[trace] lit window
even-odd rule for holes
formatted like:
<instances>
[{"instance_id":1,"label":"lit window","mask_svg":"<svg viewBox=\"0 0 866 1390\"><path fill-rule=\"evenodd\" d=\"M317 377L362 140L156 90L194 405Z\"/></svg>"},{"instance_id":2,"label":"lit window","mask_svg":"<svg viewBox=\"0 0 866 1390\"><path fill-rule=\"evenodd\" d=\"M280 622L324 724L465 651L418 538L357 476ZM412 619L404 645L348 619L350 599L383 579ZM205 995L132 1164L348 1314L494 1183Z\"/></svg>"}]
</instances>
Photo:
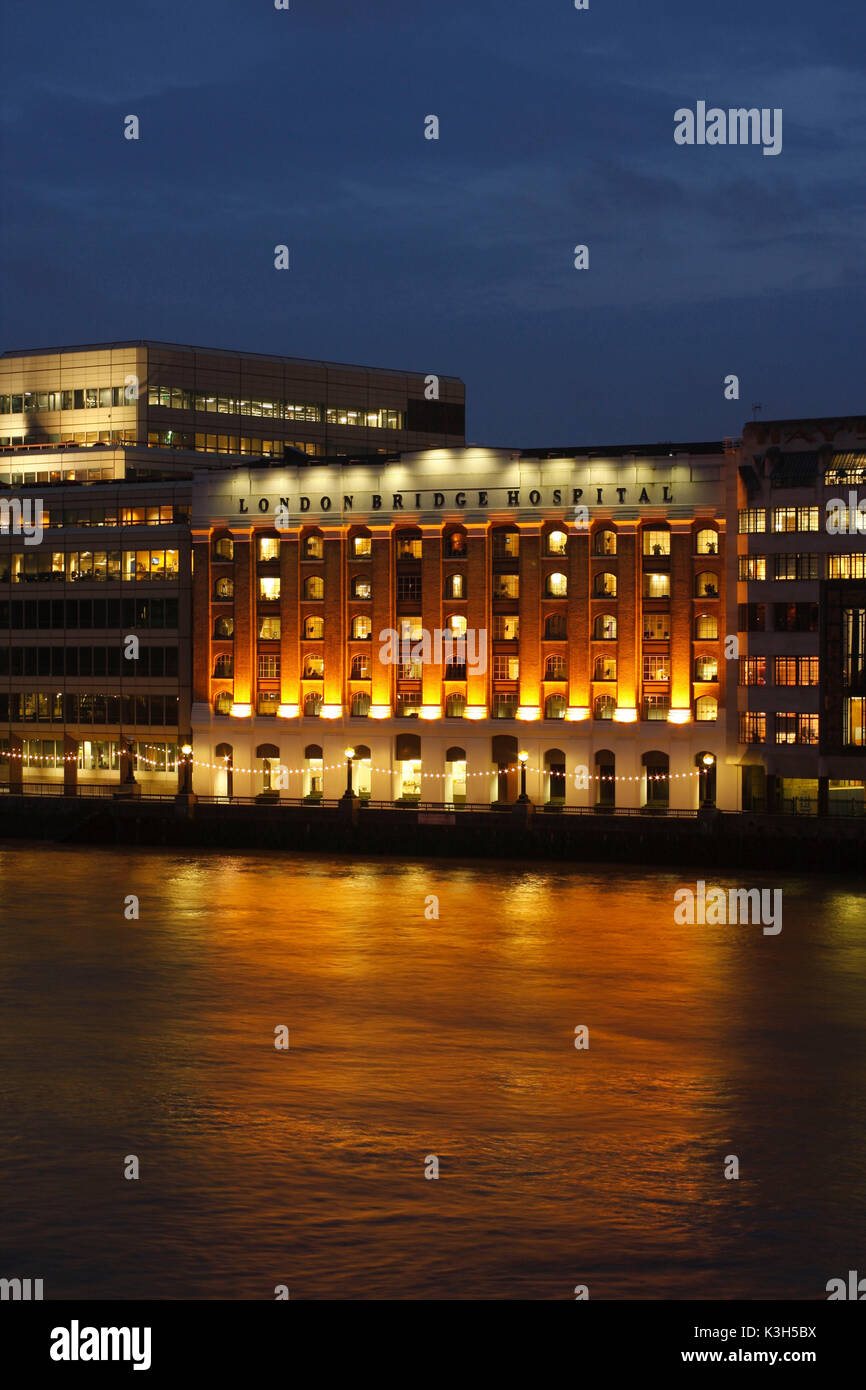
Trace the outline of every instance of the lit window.
<instances>
[{"instance_id":1,"label":"lit window","mask_svg":"<svg viewBox=\"0 0 866 1390\"><path fill-rule=\"evenodd\" d=\"M643 554L649 556L670 556L670 533L666 530L644 530L643 535Z\"/></svg>"},{"instance_id":2,"label":"lit window","mask_svg":"<svg viewBox=\"0 0 866 1390\"><path fill-rule=\"evenodd\" d=\"M643 575L643 598L664 598L670 596L670 575L666 572L650 572Z\"/></svg>"},{"instance_id":3,"label":"lit window","mask_svg":"<svg viewBox=\"0 0 866 1390\"><path fill-rule=\"evenodd\" d=\"M560 530L554 530L547 535L547 554L553 556L561 556L566 554L567 550L568 538L566 533Z\"/></svg>"},{"instance_id":4,"label":"lit window","mask_svg":"<svg viewBox=\"0 0 866 1390\"><path fill-rule=\"evenodd\" d=\"M560 598L567 596L567 578L564 573L556 572L548 576L546 584L546 593L548 597Z\"/></svg>"},{"instance_id":5,"label":"lit window","mask_svg":"<svg viewBox=\"0 0 866 1390\"><path fill-rule=\"evenodd\" d=\"M707 722L716 720L718 715L718 701L712 696L705 695L698 698L695 703L695 719L699 722Z\"/></svg>"},{"instance_id":6,"label":"lit window","mask_svg":"<svg viewBox=\"0 0 866 1390\"><path fill-rule=\"evenodd\" d=\"M697 554L702 555L715 555L719 553L719 540L718 533L713 529L701 529L697 534L695 548Z\"/></svg>"},{"instance_id":7,"label":"lit window","mask_svg":"<svg viewBox=\"0 0 866 1390\"><path fill-rule=\"evenodd\" d=\"M269 601L278 600L280 596L280 578L276 576L271 577L259 576L259 595L260 599Z\"/></svg>"}]
</instances>

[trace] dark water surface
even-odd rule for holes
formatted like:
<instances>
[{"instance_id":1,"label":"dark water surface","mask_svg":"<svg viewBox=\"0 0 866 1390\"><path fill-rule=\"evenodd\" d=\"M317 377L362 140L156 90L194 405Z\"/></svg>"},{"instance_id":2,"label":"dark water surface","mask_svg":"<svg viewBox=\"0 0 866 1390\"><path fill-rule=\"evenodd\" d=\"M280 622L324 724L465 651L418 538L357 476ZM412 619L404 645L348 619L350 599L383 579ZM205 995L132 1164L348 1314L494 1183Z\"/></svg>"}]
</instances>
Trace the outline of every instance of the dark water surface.
<instances>
[{"instance_id":1,"label":"dark water surface","mask_svg":"<svg viewBox=\"0 0 866 1390\"><path fill-rule=\"evenodd\" d=\"M755 926L676 926L673 890L696 880L689 872L503 864L352 862L342 858L115 850L0 845L0 1277L43 1277L46 1297L271 1299L280 1283L296 1298L567 1298L584 1282L593 1298L824 1298L827 1279L866 1268L866 1006L866 900L861 882L750 875L743 886L784 888L783 932L772 938ZM140 896L141 920L124 920L125 895ZM274 1050L274 1028L290 1027L290 1051ZM574 1026L589 1026L589 1051L574 1050ZM123 1179L124 1158L139 1156L140 1180ZM425 1156L439 1156L440 1180L424 1180ZM740 1180L724 1180L727 1154L739 1156ZM439 895L439 920L425 920L426 895Z\"/></svg>"}]
</instances>

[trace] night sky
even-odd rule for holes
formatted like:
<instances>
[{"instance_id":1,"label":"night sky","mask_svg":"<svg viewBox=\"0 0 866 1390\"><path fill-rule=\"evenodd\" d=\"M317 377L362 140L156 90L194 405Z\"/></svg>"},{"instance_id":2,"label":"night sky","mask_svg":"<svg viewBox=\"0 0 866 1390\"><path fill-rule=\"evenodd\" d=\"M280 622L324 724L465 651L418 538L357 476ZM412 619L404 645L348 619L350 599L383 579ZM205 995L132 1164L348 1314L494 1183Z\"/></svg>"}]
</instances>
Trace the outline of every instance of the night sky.
<instances>
[{"instance_id":1,"label":"night sky","mask_svg":"<svg viewBox=\"0 0 866 1390\"><path fill-rule=\"evenodd\" d=\"M8 1L4 6L0 346L5 349L146 338L460 375L468 391L467 439L492 445L543 446L709 439L738 434L759 401L762 418L864 411L866 20L862 6L823 1L592 0L584 13L564 0L298 0L284 13L269 0L149 0L145 5ZM673 111L707 105L783 108L783 150L771 158L758 147L677 147ZM740 400L724 400L723 377L739 374ZM573 269L573 247L590 246L590 270ZM276 244L290 247L291 270L273 269ZM140 117L140 140L122 138L127 114ZM440 117L439 142L424 139L426 115Z\"/></svg>"}]
</instances>

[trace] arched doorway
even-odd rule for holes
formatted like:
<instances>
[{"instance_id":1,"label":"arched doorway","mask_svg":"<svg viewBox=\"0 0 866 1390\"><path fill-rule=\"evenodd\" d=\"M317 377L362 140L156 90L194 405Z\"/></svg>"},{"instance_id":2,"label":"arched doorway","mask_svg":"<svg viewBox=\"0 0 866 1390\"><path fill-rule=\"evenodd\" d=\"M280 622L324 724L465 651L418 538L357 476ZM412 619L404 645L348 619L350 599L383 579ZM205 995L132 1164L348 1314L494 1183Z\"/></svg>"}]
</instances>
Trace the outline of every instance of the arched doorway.
<instances>
[{"instance_id":1,"label":"arched doorway","mask_svg":"<svg viewBox=\"0 0 866 1390\"><path fill-rule=\"evenodd\" d=\"M279 749L271 743L263 743L256 748L256 758L261 761L262 780L260 794L272 798L278 798L279 794L277 771L280 765L280 758Z\"/></svg>"},{"instance_id":2,"label":"arched doorway","mask_svg":"<svg viewBox=\"0 0 866 1390\"><path fill-rule=\"evenodd\" d=\"M494 802L501 805L514 803L517 799L519 782L518 763L518 739L510 735L495 735L491 741L491 758L496 770Z\"/></svg>"},{"instance_id":3,"label":"arched doorway","mask_svg":"<svg viewBox=\"0 0 866 1390\"><path fill-rule=\"evenodd\" d=\"M546 803L553 805L564 805L566 796L566 755L561 749L548 749L544 755L545 785Z\"/></svg>"},{"instance_id":4,"label":"arched doorway","mask_svg":"<svg viewBox=\"0 0 866 1390\"><path fill-rule=\"evenodd\" d=\"M230 799L233 797L233 749L231 744L221 743L216 746L215 755L218 764L214 779L214 794L218 796L224 796Z\"/></svg>"},{"instance_id":5,"label":"arched doorway","mask_svg":"<svg viewBox=\"0 0 866 1390\"><path fill-rule=\"evenodd\" d=\"M467 798L466 758L466 750L458 746L452 746L446 750L445 802L464 806Z\"/></svg>"},{"instance_id":6,"label":"arched doorway","mask_svg":"<svg viewBox=\"0 0 866 1390\"><path fill-rule=\"evenodd\" d=\"M716 803L717 761L715 754L708 750L703 750L695 756L695 766L699 775L695 779L698 785L698 794L697 803L699 807L714 807Z\"/></svg>"},{"instance_id":7,"label":"arched doorway","mask_svg":"<svg viewBox=\"0 0 866 1390\"><path fill-rule=\"evenodd\" d=\"M321 800L323 793L323 754L321 745L312 744L306 746L304 754L304 798L310 800Z\"/></svg>"},{"instance_id":8,"label":"arched doorway","mask_svg":"<svg viewBox=\"0 0 866 1390\"><path fill-rule=\"evenodd\" d=\"M371 751L369 747L359 743L355 748L353 764L353 783L355 792L360 799L369 800L371 795Z\"/></svg>"},{"instance_id":9,"label":"arched doorway","mask_svg":"<svg viewBox=\"0 0 866 1390\"><path fill-rule=\"evenodd\" d=\"M616 803L615 754L610 750L598 750L595 755L595 804L598 809L613 809Z\"/></svg>"},{"instance_id":10,"label":"arched doorway","mask_svg":"<svg viewBox=\"0 0 866 1390\"><path fill-rule=\"evenodd\" d=\"M420 801L422 785L421 740L419 734L398 734L396 741L396 780L395 799L406 801Z\"/></svg>"},{"instance_id":11,"label":"arched doorway","mask_svg":"<svg viewBox=\"0 0 866 1390\"><path fill-rule=\"evenodd\" d=\"M646 810L660 811L668 809L670 789L669 759L668 754L654 750L644 754L642 758L643 775L642 780L642 803Z\"/></svg>"}]
</instances>

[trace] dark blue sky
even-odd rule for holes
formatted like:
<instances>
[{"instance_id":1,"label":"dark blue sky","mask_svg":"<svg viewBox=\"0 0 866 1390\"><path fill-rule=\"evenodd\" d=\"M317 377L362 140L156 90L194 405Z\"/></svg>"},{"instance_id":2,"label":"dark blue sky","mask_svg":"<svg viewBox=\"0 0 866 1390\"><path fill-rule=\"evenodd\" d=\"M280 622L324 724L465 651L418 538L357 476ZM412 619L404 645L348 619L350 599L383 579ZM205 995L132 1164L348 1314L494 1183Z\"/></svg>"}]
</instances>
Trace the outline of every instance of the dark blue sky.
<instances>
[{"instance_id":1,"label":"dark blue sky","mask_svg":"<svg viewBox=\"0 0 866 1390\"><path fill-rule=\"evenodd\" d=\"M591 0L586 13L563 0L296 0L285 13L266 0L151 0L142 5L5 0L3 79L0 344L8 348L145 337L461 375L467 384L469 440L522 446L714 438L737 433L759 400L764 418L866 410L863 344L866 319L866 16L848 1ZM783 151L773 159L754 147L677 147L673 113L700 100L712 105L783 108ZM123 140L123 117L132 112L142 121L139 142ZM275 244L291 247L292 270L273 270ZM724 401L723 377L739 374L740 401ZM590 270L574 270L572 247L590 245ZM424 116L440 117L440 141L423 139Z\"/></svg>"}]
</instances>

